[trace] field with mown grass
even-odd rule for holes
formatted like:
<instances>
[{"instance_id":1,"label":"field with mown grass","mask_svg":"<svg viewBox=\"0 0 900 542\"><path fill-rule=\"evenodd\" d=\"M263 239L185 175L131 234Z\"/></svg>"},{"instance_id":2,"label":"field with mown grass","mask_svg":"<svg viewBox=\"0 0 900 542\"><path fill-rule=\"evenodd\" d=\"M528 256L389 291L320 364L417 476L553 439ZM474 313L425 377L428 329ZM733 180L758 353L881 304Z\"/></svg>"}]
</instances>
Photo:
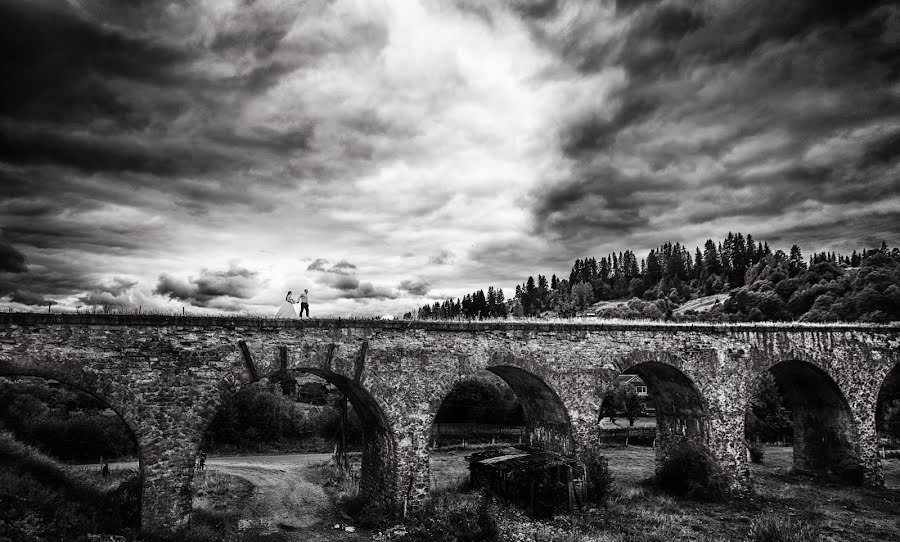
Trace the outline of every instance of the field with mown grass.
<instances>
[{"instance_id":1,"label":"field with mown grass","mask_svg":"<svg viewBox=\"0 0 900 542\"><path fill-rule=\"evenodd\" d=\"M752 466L755 494L748 499L717 503L675 499L656 490L648 481L654 471L654 451L646 447L604 448L614 482L607 506L573 516L560 516L550 521L531 521L517 510L496 502L489 505L489 513L496 522L495 540L541 542L682 542L882 542L900 539L900 459L883 460L886 482L885 489L871 489L838 485L791 473L791 447L768 447L762 464ZM472 450L456 450L432 455L432 487L437 489L457 485L463 472L464 455ZM468 493L459 498L475 507L478 501ZM421 539L407 536L384 539L416 541Z\"/></svg>"}]
</instances>

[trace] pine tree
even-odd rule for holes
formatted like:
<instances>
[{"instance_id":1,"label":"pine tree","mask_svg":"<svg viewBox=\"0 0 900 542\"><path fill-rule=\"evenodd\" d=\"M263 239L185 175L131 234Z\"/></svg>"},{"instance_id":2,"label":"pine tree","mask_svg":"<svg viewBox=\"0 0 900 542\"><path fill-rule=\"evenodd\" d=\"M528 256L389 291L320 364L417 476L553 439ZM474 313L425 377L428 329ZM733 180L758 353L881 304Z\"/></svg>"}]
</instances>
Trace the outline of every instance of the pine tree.
<instances>
[{"instance_id":1,"label":"pine tree","mask_svg":"<svg viewBox=\"0 0 900 542\"><path fill-rule=\"evenodd\" d=\"M703 257L704 263L704 269L708 276L711 275L721 275L721 267L719 254L716 247L716 244L711 239L706 241L704 248L704 253Z\"/></svg>"},{"instance_id":2,"label":"pine tree","mask_svg":"<svg viewBox=\"0 0 900 542\"><path fill-rule=\"evenodd\" d=\"M788 262L788 271L790 276L793 277L800 273L801 271L806 269L807 265L802 255L800 247L795 244L791 246Z\"/></svg>"},{"instance_id":3,"label":"pine tree","mask_svg":"<svg viewBox=\"0 0 900 542\"><path fill-rule=\"evenodd\" d=\"M532 316L539 309L536 307L537 295L537 288L533 277L529 275L524 292L523 307L526 316Z\"/></svg>"},{"instance_id":4,"label":"pine tree","mask_svg":"<svg viewBox=\"0 0 900 542\"><path fill-rule=\"evenodd\" d=\"M705 269L703 263L703 258L701 253L699 247L696 247L696 252L695 252L693 272L692 277L695 279L702 279L705 272Z\"/></svg>"}]
</instances>

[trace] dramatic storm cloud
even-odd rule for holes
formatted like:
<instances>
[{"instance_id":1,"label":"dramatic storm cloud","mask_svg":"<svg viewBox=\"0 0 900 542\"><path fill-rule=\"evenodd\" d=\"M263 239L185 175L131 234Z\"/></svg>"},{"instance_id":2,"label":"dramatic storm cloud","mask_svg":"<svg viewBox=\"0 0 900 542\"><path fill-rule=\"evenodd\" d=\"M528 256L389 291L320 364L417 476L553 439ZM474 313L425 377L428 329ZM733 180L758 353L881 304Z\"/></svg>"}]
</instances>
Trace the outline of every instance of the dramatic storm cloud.
<instances>
[{"instance_id":1,"label":"dramatic storm cloud","mask_svg":"<svg viewBox=\"0 0 900 542\"><path fill-rule=\"evenodd\" d=\"M890 1L793 1L411 0L407 1L147 0L142 2L9 0L0 4L0 167L0 304L14 308L59 304L61 308L112 306L272 313L287 291L309 290L314 315L404 312L431 300L493 285L509 289L532 273L567 273L573 259L627 249L643 251L669 240L692 245L739 230L780 248L798 241L806 251L848 250L900 237L900 7Z\"/></svg>"}]
</instances>

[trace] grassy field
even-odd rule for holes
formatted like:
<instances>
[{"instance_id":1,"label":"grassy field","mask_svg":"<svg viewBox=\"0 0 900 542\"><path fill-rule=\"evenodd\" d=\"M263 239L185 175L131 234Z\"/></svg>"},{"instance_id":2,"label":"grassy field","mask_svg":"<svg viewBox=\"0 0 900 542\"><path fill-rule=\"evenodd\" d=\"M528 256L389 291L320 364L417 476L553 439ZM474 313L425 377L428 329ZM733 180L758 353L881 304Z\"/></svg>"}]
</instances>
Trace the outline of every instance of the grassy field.
<instances>
[{"instance_id":1,"label":"grassy field","mask_svg":"<svg viewBox=\"0 0 900 542\"><path fill-rule=\"evenodd\" d=\"M667 542L748 541L751 528L759 530L759 524L802 526L810 536L803 541L856 542L880 542L900 540L900 460L895 459L883 461L887 486L883 489L856 488L830 484L791 474L791 448L768 447L763 464L752 466L755 493L748 499L722 503L680 501L658 493L646 481L654 472L654 453L651 448L630 447L607 449L610 469L615 479L613 494L606 508L581 516L573 523L572 518L559 518L550 522L531 522L509 510L503 512L516 516L505 522L504 538L512 540L557 541L570 540L611 542L663 541ZM434 454L432 458L432 488L456 485L466 473L464 452Z\"/></svg>"}]
</instances>

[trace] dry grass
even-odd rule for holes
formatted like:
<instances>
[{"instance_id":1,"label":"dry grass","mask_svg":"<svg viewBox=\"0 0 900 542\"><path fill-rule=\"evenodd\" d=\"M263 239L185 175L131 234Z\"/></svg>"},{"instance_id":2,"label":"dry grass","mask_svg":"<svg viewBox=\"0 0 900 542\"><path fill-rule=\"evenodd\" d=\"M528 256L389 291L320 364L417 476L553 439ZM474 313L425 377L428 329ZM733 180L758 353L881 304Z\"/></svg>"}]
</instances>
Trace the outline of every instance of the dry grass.
<instances>
[{"instance_id":1,"label":"dry grass","mask_svg":"<svg viewBox=\"0 0 900 542\"><path fill-rule=\"evenodd\" d=\"M347 314L343 315L324 315L310 320L318 322L339 321L351 326L355 322L378 322L386 327L396 327L401 328L432 323L457 324L464 330L473 325L497 324L520 325L594 326L624 328L654 326L694 329L769 329L827 329L836 328L871 329L898 329L900 322L893 322L885 324L860 322L807 322L785 321L721 322L685 322L658 320L587 317L575 317L569 318L553 317L491 318L480 320L472 320L461 318L435 320L431 319L385 320L377 316ZM50 315L57 317L100 316L168 319L185 317L193 319L226 320L241 319L290 324L311 321L308 319L281 319L244 311L233 313L212 313L190 310L183 313L179 311L152 311L127 308L108 310L86 311L58 309ZM45 311L37 310L32 312L7 312L0 315L49 315Z\"/></svg>"},{"instance_id":2,"label":"dry grass","mask_svg":"<svg viewBox=\"0 0 900 542\"><path fill-rule=\"evenodd\" d=\"M687 542L756 542L786 540L836 542L881 542L900 539L900 459L882 461L888 485L886 489L871 489L820 483L791 474L791 448L768 447L763 464L752 466L755 493L751 498L724 503L704 503L679 500L660 494L646 482L654 472L654 452L650 447L607 448L610 469L615 479L613 493L607 507L576 518L576 529L572 529L572 518L559 517L549 522L532 522L508 507L500 506L497 513L507 517L501 523L504 540L637 542L642 541ZM433 478L458 472L451 457L441 457L432 470ZM783 531L786 537L773 538L771 533ZM433 484L440 485L442 480L436 479Z\"/></svg>"}]
</instances>

